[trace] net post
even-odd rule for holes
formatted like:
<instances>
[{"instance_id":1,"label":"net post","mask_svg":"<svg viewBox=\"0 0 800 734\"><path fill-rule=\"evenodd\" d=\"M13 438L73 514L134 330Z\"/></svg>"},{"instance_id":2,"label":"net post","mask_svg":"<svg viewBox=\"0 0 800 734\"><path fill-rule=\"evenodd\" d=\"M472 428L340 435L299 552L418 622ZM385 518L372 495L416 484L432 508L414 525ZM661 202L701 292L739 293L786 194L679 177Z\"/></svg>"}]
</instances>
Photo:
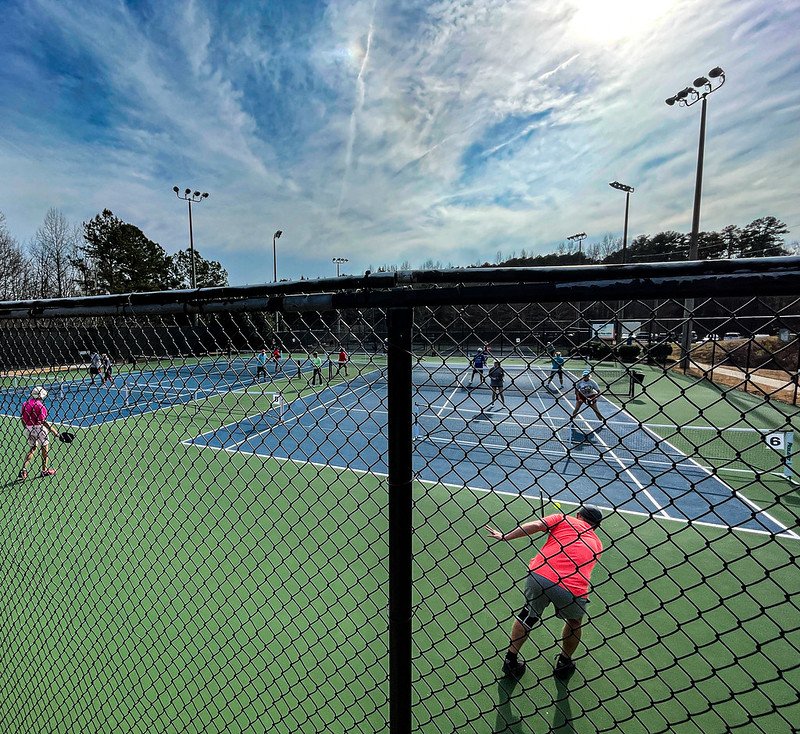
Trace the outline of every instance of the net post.
<instances>
[{"instance_id":1,"label":"net post","mask_svg":"<svg viewBox=\"0 0 800 734\"><path fill-rule=\"evenodd\" d=\"M786 431L785 437L784 477L793 483L798 483L794 475L793 461L794 447L794 430L790 426L790 430Z\"/></svg>"},{"instance_id":2,"label":"net post","mask_svg":"<svg viewBox=\"0 0 800 734\"><path fill-rule=\"evenodd\" d=\"M389 734L411 734L412 655L412 458L412 335L413 311L409 308L390 308L387 315L388 335L388 456L389 523Z\"/></svg>"}]
</instances>

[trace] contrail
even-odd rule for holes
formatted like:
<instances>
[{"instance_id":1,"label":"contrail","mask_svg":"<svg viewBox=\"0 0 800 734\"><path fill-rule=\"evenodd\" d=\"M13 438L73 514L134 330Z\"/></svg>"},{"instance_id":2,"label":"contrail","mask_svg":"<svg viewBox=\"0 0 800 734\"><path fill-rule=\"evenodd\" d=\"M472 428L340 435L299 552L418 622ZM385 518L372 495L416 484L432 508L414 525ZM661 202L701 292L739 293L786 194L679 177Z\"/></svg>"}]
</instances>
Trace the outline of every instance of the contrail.
<instances>
[{"instance_id":1,"label":"contrail","mask_svg":"<svg viewBox=\"0 0 800 734\"><path fill-rule=\"evenodd\" d=\"M364 78L368 62L374 26L374 22L377 0L373 0L372 10L367 37L365 53L356 81L356 103L351 114L345 160L345 169L342 179L342 185L336 213L338 218L347 189L348 177L352 162L352 156L356 133L358 117L363 108L365 100L365 85Z\"/></svg>"}]
</instances>

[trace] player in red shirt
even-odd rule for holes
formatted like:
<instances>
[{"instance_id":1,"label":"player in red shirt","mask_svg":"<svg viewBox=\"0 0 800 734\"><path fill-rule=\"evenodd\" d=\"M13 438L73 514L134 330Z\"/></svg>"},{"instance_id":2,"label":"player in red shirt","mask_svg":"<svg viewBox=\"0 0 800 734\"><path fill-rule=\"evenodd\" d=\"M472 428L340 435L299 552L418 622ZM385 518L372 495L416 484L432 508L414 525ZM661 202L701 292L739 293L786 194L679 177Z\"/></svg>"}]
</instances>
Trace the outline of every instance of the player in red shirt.
<instances>
[{"instance_id":1,"label":"player in red shirt","mask_svg":"<svg viewBox=\"0 0 800 734\"><path fill-rule=\"evenodd\" d=\"M47 391L41 387L35 387L31 392L31 397L23 404L21 412L21 420L27 435L29 449L25 457L23 466L19 473L19 479L26 479L28 475L27 467L35 455L37 448L41 448L42 464L41 476L45 477L52 476L56 473L54 469L48 467L49 439L49 433L59 436L58 432L47 420L47 410L42 401L47 397Z\"/></svg>"},{"instance_id":2,"label":"player in red shirt","mask_svg":"<svg viewBox=\"0 0 800 734\"><path fill-rule=\"evenodd\" d=\"M344 369L345 376L349 375L347 366L348 362L348 356L346 351L344 347L340 345L340 350L338 356L336 375L338 376L339 372Z\"/></svg>"},{"instance_id":3,"label":"player in red shirt","mask_svg":"<svg viewBox=\"0 0 800 734\"><path fill-rule=\"evenodd\" d=\"M601 510L585 505L573 516L557 513L520 526L505 534L487 526L490 537L505 541L523 537L539 532L547 532L547 539L541 550L530 562L525 591L526 603L515 619L503 668L504 675L519 678L525 673L525 662L518 659L520 649L548 605L553 602L556 616L565 620L562 636L561 652L555 662L553 675L559 680L568 681L576 668L571 658L581 639L582 621L585 614L592 571L602 552L602 544L595 532L602 519Z\"/></svg>"}]
</instances>

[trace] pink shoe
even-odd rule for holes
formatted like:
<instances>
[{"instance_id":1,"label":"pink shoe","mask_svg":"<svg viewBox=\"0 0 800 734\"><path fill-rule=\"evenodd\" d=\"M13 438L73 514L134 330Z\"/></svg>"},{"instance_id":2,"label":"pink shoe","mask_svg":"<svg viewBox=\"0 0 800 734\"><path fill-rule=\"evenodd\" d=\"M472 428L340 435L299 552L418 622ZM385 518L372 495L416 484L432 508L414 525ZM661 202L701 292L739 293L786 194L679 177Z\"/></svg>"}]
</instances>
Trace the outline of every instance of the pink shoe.
<instances>
[{"instance_id":1,"label":"pink shoe","mask_svg":"<svg viewBox=\"0 0 800 734\"><path fill-rule=\"evenodd\" d=\"M56 470L52 468L49 468L42 471L41 476L44 477L54 476L56 474Z\"/></svg>"},{"instance_id":2,"label":"pink shoe","mask_svg":"<svg viewBox=\"0 0 800 734\"><path fill-rule=\"evenodd\" d=\"M28 478L28 473L26 469L22 469L19 473L18 477L20 480L24 480Z\"/></svg>"}]
</instances>

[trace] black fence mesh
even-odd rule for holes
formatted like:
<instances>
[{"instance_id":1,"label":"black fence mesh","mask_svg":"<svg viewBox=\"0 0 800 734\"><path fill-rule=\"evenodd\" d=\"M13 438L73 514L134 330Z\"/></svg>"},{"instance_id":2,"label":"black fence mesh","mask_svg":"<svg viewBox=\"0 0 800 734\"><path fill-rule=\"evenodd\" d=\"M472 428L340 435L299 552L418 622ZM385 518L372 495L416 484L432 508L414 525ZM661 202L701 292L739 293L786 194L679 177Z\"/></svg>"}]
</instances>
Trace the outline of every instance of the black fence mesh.
<instances>
[{"instance_id":1,"label":"black fence mesh","mask_svg":"<svg viewBox=\"0 0 800 734\"><path fill-rule=\"evenodd\" d=\"M355 286L327 296L324 282L284 297L222 289L194 310L169 293L138 298L0 305L0 463L3 473L0 573L0 732L401 732L790 732L800 718L797 459L800 280L774 279L745 264L707 286L699 275L670 284L667 266L649 267L647 281L620 273L611 286L576 275L558 294L493 273L399 278L374 290ZM397 314L413 317L410 335Z\"/></svg>"}]
</instances>

